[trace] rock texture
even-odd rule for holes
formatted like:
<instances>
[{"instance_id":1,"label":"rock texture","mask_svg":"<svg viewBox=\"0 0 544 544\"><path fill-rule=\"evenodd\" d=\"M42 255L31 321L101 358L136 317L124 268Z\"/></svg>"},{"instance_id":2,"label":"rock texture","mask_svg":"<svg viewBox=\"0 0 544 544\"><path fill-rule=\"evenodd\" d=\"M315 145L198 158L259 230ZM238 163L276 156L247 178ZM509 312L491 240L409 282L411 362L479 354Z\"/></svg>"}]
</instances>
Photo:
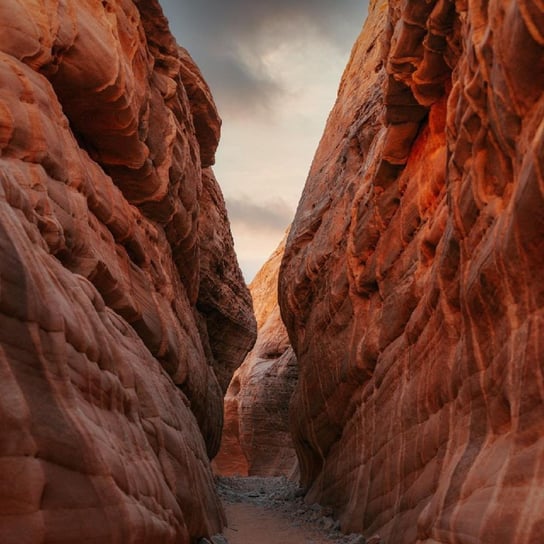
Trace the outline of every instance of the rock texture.
<instances>
[{"instance_id":1,"label":"rock texture","mask_svg":"<svg viewBox=\"0 0 544 544\"><path fill-rule=\"evenodd\" d=\"M26 542L91 542L186 543L220 531L225 519L215 494L209 460L218 450L222 421L222 380L242 360L256 336L250 298L236 264L223 202L210 170L220 131L220 120L205 82L187 53L178 48L156 1L105 0L101 2L6 0L0 4L0 366L0 541L6 544ZM230 335L215 347L218 329L227 327Z\"/></svg>"},{"instance_id":2,"label":"rock texture","mask_svg":"<svg viewBox=\"0 0 544 544\"><path fill-rule=\"evenodd\" d=\"M256 276L250 286L253 299L258 328L257 342L233 377L225 397L225 422L220 451L214 462L214 468L217 473L227 476L239 475L246 476L282 476L294 477L297 473L297 459L290 434L289 421L289 403L297 381L297 363L281 318L277 298L278 273L285 246L285 238Z\"/></svg>"},{"instance_id":3,"label":"rock texture","mask_svg":"<svg viewBox=\"0 0 544 544\"><path fill-rule=\"evenodd\" d=\"M197 307L205 320L204 332L209 340L206 344L211 348L207 358L211 362L224 395L233 374L255 342L256 322L253 312L248 312L248 307L252 307L252 300L233 252L233 242L223 197L212 171L209 167L203 171L203 190L201 198L201 219L199 226L201 256L200 263L200 288Z\"/></svg>"},{"instance_id":4,"label":"rock texture","mask_svg":"<svg viewBox=\"0 0 544 544\"><path fill-rule=\"evenodd\" d=\"M544 541L544 471L544 391L543 387L544 285L541 272L544 253L544 8L540 2L471 1L371 1L370 16L354 48L308 179L287 244L280 276L280 306L301 369L293 406L293 430L308 498L332 506L344 529L378 533L389 543L535 543Z\"/></svg>"}]
</instances>

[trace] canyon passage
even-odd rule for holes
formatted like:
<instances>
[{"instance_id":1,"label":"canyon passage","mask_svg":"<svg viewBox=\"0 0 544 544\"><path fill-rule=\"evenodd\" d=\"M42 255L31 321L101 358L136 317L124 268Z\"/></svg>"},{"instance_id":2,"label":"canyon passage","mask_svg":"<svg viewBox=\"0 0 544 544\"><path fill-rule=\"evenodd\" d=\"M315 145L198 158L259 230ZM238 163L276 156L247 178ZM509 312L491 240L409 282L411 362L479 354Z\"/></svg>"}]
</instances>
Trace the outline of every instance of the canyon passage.
<instances>
[{"instance_id":1,"label":"canyon passage","mask_svg":"<svg viewBox=\"0 0 544 544\"><path fill-rule=\"evenodd\" d=\"M374 0L346 67L290 230L248 289L237 261L224 199L213 169L222 124L209 87L190 54L176 43L158 0L50 1L0 0L0 530L1 544L39 543L238 544L244 539L354 544L539 544L544 542L544 180L544 5L537 1Z\"/></svg>"}]
</instances>

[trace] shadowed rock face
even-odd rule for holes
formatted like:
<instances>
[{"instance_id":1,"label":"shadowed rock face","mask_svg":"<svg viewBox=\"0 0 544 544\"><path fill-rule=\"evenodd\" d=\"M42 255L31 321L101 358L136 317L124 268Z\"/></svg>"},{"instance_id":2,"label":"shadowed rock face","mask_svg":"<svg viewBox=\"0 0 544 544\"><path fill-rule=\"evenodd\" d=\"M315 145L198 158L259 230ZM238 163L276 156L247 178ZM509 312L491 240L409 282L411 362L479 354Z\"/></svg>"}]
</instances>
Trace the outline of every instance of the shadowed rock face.
<instances>
[{"instance_id":1,"label":"shadowed rock face","mask_svg":"<svg viewBox=\"0 0 544 544\"><path fill-rule=\"evenodd\" d=\"M104 542L181 543L220 531L224 518L214 491L209 460L218 450L222 423L222 383L241 361L256 338L250 298L236 262L223 202L210 167L219 138L220 122L210 92L190 57L175 44L157 1L123 1L42 3L6 0L0 4L0 277L0 541L7 544L23 542ZM214 344L220 326L230 331L219 347Z\"/></svg>"},{"instance_id":2,"label":"shadowed rock face","mask_svg":"<svg viewBox=\"0 0 544 544\"><path fill-rule=\"evenodd\" d=\"M254 344L257 333L255 317L252 311L252 300L234 254L232 237L222 194L211 169L207 168L203 172L202 180L203 184L201 199L201 219L199 226L201 256L200 263L200 287L197 306L199 314L198 323L207 361L211 366L220 388L219 397L214 383L210 393L215 404L213 413L223 415L223 397L233 374ZM210 459L217 454L221 441L222 426L218 425L217 417L210 418L210 408L201 403L193 408L202 427L206 428L205 436L209 436L212 442L209 447Z\"/></svg>"},{"instance_id":3,"label":"shadowed rock face","mask_svg":"<svg viewBox=\"0 0 544 544\"><path fill-rule=\"evenodd\" d=\"M285 245L285 238L258 273L250 286L258 325L258 337L255 345L233 377L225 397L225 420L220 451L214 462L215 471L222 475L281 476L295 477L297 471L297 460L289 430L289 405L297 380L297 362L280 315L277 299L277 287L279 268Z\"/></svg>"},{"instance_id":4,"label":"shadowed rock face","mask_svg":"<svg viewBox=\"0 0 544 544\"><path fill-rule=\"evenodd\" d=\"M309 498L332 506L346 529L380 533L386 542L405 543L537 542L544 541L542 475L544 412L542 373L544 326L542 265L544 258L544 148L544 11L535 2L372 2L370 16L354 48L340 86L339 95L313 163L287 244L280 275L280 306L301 369L293 403L293 433Z\"/></svg>"}]
</instances>

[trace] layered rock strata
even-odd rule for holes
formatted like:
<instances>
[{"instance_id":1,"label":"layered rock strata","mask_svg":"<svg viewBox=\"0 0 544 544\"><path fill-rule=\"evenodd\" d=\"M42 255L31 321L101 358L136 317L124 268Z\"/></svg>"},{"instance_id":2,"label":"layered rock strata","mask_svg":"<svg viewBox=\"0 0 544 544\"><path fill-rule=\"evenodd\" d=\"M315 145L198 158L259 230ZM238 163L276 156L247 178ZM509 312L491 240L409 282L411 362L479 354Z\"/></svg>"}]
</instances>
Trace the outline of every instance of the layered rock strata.
<instances>
[{"instance_id":1,"label":"layered rock strata","mask_svg":"<svg viewBox=\"0 0 544 544\"><path fill-rule=\"evenodd\" d=\"M219 136L220 121L207 86L187 53L176 45L157 1L41 2L6 0L0 4L0 367L0 541L7 544L25 542L98 542L185 543L220 531L224 518L214 490L209 460L218 450L222 423L222 381L244 357L256 337L251 300L236 263L223 202L210 169ZM230 334L216 348L217 329L227 326Z\"/></svg>"},{"instance_id":2,"label":"layered rock strata","mask_svg":"<svg viewBox=\"0 0 544 544\"><path fill-rule=\"evenodd\" d=\"M537 543L544 540L543 516L544 400L542 373L544 325L543 293L544 207L544 8L536 2L377 1L371 2L370 14L343 77L336 102L313 163L287 244L280 275L280 307L301 369L293 406L293 430L308 498L332 506L344 529L380 533L385 543Z\"/></svg>"},{"instance_id":3,"label":"layered rock strata","mask_svg":"<svg viewBox=\"0 0 544 544\"><path fill-rule=\"evenodd\" d=\"M297 380L297 363L281 318L277 298L278 273L285 245L285 238L255 277L250 286L258 327L258 337L255 345L233 377L225 397L225 422L219 454L214 460L214 468L217 473L227 476L241 475L246 476L279 476L296 477L298 468L296 455L290 434L289 417L289 405Z\"/></svg>"}]
</instances>

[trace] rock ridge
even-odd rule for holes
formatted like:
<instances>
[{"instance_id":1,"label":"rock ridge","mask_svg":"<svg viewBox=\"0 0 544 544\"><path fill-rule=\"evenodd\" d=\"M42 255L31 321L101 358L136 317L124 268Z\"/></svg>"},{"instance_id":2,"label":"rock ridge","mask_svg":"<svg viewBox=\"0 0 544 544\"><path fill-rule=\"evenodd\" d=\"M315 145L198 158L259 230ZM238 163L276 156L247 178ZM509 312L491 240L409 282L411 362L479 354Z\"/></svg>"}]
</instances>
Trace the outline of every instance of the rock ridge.
<instances>
[{"instance_id":1,"label":"rock ridge","mask_svg":"<svg viewBox=\"0 0 544 544\"><path fill-rule=\"evenodd\" d=\"M280 315L277 297L278 274L288 233L255 277L250 286L258 328L258 336L254 347L234 374L227 390L224 402L225 412L225 422L219 454L214 460L215 473L226 476L252 476L269 477L284 476L295 479L298 475L298 463L290 434L289 415L289 405L298 377L297 362Z\"/></svg>"},{"instance_id":2,"label":"rock ridge","mask_svg":"<svg viewBox=\"0 0 544 544\"><path fill-rule=\"evenodd\" d=\"M41 3L7 0L0 5L0 366L3 378L0 406L0 540L5 543L74 541L187 543L220 532L225 519L215 492L209 460L219 449L222 421L222 384L253 345L256 331L250 296L237 265L223 199L210 167L219 138L220 122L210 91L189 55L175 43L157 0ZM216 342L218 329L227 327L230 335Z\"/></svg>"},{"instance_id":3,"label":"rock ridge","mask_svg":"<svg viewBox=\"0 0 544 544\"><path fill-rule=\"evenodd\" d=\"M541 519L542 503L531 491L544 483L538 467L542 446L541 340L543 324L542 281L536 272L541 267L544 233L542 181L544 40L539 29L544 13L535 3L422 1L371 1L369 17L355 46L340 85L339 94L313 162L285 250L280 273L280 307L299 365L299 380L292 405L294 439L309 500L332 506L344 530L380 534L388 543L537 542L544 538Z\"/></svg>"}]
</instances>

